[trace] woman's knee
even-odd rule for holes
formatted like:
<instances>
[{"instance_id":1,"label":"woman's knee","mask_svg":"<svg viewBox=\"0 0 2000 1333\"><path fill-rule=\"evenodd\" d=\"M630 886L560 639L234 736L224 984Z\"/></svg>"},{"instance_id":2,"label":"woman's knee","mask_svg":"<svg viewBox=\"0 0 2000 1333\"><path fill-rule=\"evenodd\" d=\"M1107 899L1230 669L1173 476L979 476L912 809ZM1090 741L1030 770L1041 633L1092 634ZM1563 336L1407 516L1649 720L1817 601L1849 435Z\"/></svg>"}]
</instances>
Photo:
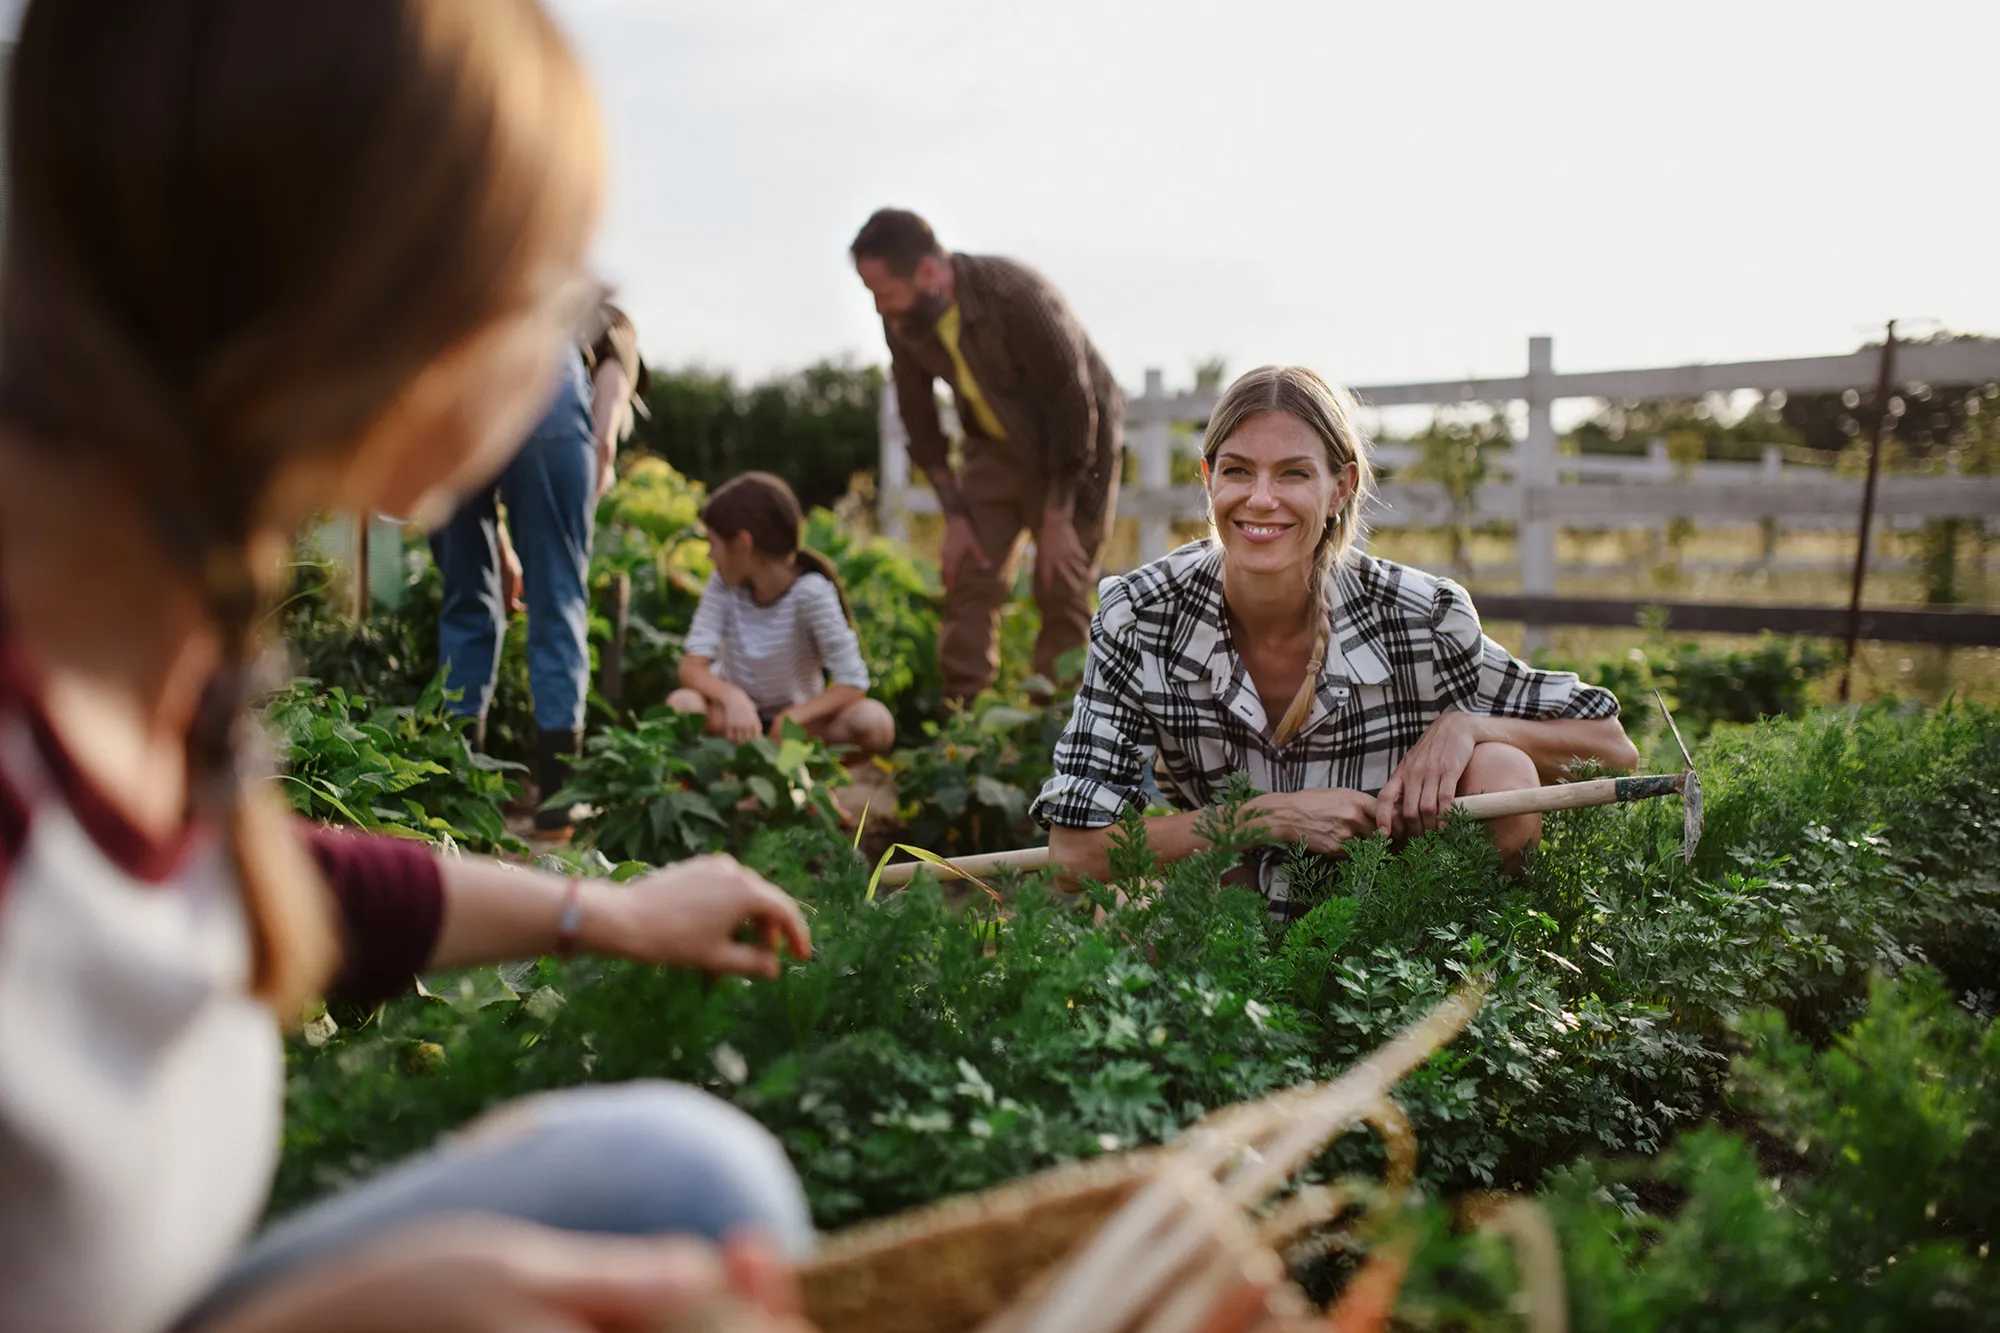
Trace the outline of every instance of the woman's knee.
<instances>
[{"instance_id":1,"label":"woman's knee","mask_svg":"<svg viewBox=\"0 0 2000 1333\"><path fill-rule=\"evenodd\" d=\"M813 1231L801 1184L777 1140L750 1116L714 1096L687 1085L651 1080L576 1088L526 1099L473 1126L447 1155L463 1152L491 1157L496 1170L537 1178L550 1190L533 1219L569 1229L637 1234L690 1233L721 1239L737 1231L758 1230L795 1258L812 1249Z\"/></svg>"},{"instance_id":2,"label":"woman's knee","mask_svg":"<svg viewBox=\"0 0 2000 1333\"><path fill-rule=\"evenodd\" d=\"M1531 758L1518 747L1500 742L1482 742L1476 746L1458 785L1457 795L1465 795L1530 788L1540 785L1539 774ZM1541 814L1523 814L1489 821L1489 829L1504 863L1510 870L1518 869L1523 852L1540 841L1542 826Z\"/></svg>"},{"instance_id":3,"label":"woman's knee","mask_svg":"<svg viewBox=\"0 0 2000 1333\"><path fill-rule=\"evenodd\" d=\"M699 691L684 687L671 691L666 700L666 706L677 713L706 715L708 711L706 699Z\"/></svg>"}]
</instances>

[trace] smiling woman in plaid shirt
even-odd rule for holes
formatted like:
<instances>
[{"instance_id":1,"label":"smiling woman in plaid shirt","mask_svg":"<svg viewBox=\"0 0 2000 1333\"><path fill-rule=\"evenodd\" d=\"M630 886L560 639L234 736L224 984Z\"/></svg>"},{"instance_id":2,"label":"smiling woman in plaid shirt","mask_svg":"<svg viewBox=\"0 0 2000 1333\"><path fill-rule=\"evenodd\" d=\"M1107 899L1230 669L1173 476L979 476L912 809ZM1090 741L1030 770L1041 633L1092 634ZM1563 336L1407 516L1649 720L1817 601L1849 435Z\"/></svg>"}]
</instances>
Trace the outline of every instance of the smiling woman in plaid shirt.
<instances>
[{"instance_id":1,"label":"smiling woman in plaid shirt","mask_svg":"<svg viewBox=\"0 0 2000 1333\"><path fill-rule=\"evenodd\" d=\"M1436 827L1456 796L1537 785L1581 758L1628 769L1638 756L1619 723L1616 697L1567 673L1533 670L1484 635L1468 594L1457 583L1352 550L1370 472L1351 397L1302 367L1262 367L1239 378L1217 403L1203 445L1214 535L1102 585L1083 684L1034 813L1050 826L1053 857L1073 874L1106 875L1110 827L1141 794L1148 759L1177 814L1148 819L1149 845L1166 860L1203 849L1194 824L1227 777L1242 770L1266 793L1247 806L1277 839L1327 853L1379 829L1401 836ZM1492 833L1510 864L1540 836L1538 814L1495 821ZM1262 889L1277 902L1284 893L1266 873Z\"/></svg>"}]
</instances>

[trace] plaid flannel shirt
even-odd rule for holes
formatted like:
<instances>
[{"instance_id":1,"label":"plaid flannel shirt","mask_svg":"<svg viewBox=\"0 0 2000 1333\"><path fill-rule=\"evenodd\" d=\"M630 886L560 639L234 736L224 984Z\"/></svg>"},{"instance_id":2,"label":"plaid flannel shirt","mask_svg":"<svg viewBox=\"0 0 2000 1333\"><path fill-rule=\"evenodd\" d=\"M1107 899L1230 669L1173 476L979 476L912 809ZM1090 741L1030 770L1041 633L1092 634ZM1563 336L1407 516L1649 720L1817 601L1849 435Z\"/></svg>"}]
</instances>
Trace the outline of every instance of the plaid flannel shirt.
<instances>
[{"instance_id":1,"label":"plaid flannel shirt","mask_svg":"<svg viewBox=\"0 0 2000 1333\"><path fill-rule=\"evenodd\" d=\"M1092 829L1117 822L1127 805L1141 800L1149 757L1162 792L1180 810L1209 805L1227 777L1242 770L1266 792L1342 787L1377 793L1439 715L1452 710L1527 719L1616 717L1619 703L1609 691L1581 683L1575 674L1530 668L1484 634L1469 594L1449 579L1364 555L1351 555L1335 572L1331 636L1308 721L1285 747L1272 746L1266 712L1233 644L1223 599L1221 549L1207 541L1190 544L1125 576L1104 579L1074 712L1054 752L1054 772L1032 810L1042 823Z\"/></svg>"}]
</instances>

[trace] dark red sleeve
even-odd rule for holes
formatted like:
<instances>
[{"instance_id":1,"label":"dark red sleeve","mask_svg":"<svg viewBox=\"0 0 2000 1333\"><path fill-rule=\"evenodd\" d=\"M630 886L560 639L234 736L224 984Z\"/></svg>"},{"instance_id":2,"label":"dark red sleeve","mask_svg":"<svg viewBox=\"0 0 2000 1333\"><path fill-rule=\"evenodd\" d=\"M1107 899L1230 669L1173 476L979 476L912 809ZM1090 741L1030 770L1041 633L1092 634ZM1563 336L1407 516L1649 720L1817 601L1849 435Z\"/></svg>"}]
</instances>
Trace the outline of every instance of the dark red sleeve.
<instances>
[{"instance_id":1,"label":"dark red sleeve","mask_svg":"<svg viewBox=\"0 0 2000 1333\"><path fill-rule=\"evenodd\" d=\"M329 991L334 998L370 1004L406 991L433 953L443 920L444 894L441 873L432 847L419 841L364 835L304 824L304 836L336 900L343 925L343 964Z\"/></svg>"}]
</instances>

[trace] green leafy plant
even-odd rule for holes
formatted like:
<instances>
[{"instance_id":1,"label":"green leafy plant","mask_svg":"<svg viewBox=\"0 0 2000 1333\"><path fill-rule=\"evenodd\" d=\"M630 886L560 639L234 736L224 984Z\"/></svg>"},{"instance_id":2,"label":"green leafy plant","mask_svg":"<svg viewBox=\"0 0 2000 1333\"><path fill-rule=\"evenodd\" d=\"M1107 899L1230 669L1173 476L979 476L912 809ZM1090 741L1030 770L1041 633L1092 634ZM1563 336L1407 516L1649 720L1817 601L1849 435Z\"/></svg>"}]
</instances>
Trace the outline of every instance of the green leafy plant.
<instances>
[{"instance_id":1,"label":"green leafy plant","mask_svg":"<svg viewBox=\"0 0 2000 1333\"><path fill-rule=\"evenodd\" d=\"M283 781L292 806L304 815L390 835L420 838L477 851L526 853L526 844L507 831L501 807L518 793L509 775L520 767L471 751L464 734L465 722L446 713L442 677L432 679L413 704L377 706L338 687L322 688L317 681L297 680L267 703L266 718L286 744L287 773Z\"/></svg>"},{"instance_id":2,"label":"green leafy plant","mask_svg":"<svg viewBox=\"0 0 2000 1333\"><path fill-rule=\"evenodd\" d=\"M658 710L629 728L609 727L591 735L566 787L549 799L554 803L587 806L591 811L579 825L579 838L614 861L660 864L695 854L744 845L757 829L816 823L829 826L839 819L829 788L845 776L825 746L791 723L782 742L761 737L739 744L705 734L704 718Z\"/></svg>"},{"instance_id":3,"label":"green leafy plant","mask_svg":"<svg viewBox=\"0 0 2000 1333\"><path fill-rule=\"evenodd\" d=\"M925 722L926 744L898 750L891 756L906 841L949 856L1019 847L1041 841L1044 836L1027 811L1052 769L1050 757L1063 722L1058 712L1005 701L990 693L940 722Z\"/></svg>"}]
</instances>

